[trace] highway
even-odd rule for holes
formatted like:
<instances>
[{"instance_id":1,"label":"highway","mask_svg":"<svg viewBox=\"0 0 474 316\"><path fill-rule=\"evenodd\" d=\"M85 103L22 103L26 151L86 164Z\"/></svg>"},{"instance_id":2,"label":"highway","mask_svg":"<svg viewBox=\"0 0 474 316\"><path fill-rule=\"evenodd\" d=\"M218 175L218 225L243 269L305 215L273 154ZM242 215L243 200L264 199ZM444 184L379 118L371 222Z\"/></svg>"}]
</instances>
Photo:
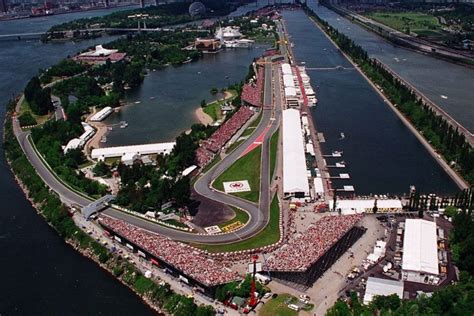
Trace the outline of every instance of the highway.
<instances>
[{"instance_id":1,"label":"highway","mask_svg":"<svg viewBox=\"0 0 474 316\"><path fill-rule=\"evenodd\" d=\"M238 207L248 212L250 216L249 222L238 231L219 235L209 235L188 233L159 225L112 208L107 209L102 212L114 218L120 219L146 230L164 235L176 240L198 243L216 244L233 242L248 238L256 234L266 226L269 218L270 195L269 142L271 136L278 128L280 124L281 104L273 104L273 95L280 95L279 77L275 78L276 85L272 86L273 68L272 63L265 63L264 105L275 105L275 111L272 106L264 107L261 121L254 133L250 136L236 149L228 155L218 164L200 178L195 184L195 191L206 197L221 203ZM211 184L213 180L236 161L249 145L253 143L268 126L269 128L264 139L262 146L260 200L258 205L240 198L211 189ZM90 199L76 192L58 180L35 150L29 138L30 132L21 130L18 119L15 115L13 119L13 129L19 143L27 158L48 187L58 194L63 202L69 205L75 204L80 206L84 206L90 203ZM23 97L21 97L17 104L16 112L18 113ZM281 103L280 97L275 99Z\"/></svg>"}]
</instances>

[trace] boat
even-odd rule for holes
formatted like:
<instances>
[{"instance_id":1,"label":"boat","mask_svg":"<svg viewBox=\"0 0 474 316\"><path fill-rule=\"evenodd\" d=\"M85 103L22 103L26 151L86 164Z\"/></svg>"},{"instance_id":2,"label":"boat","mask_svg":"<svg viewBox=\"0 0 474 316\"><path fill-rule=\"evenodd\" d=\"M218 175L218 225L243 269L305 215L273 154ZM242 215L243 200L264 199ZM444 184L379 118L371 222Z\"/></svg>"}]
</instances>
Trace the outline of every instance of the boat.
<instances>
[{"instance_id":1,"label":"boat","mask_svg":"<svg viewBox=\"0 0 474 316\"><path fill-rule=\"evenodd\" d=\"M345 139L345 134L341 132L340 135L340 140Z\"/></svg>"},{"instance_id":2,"label":"boat","mask_svg":"<svg viewBox=\"0 0 474 316\"><path fill-rule=\"evenodd\" d=\"M133 103L138 104L142 103L140 102L142 101L136 101Z\"/></svg>"},{"instance_id":3,"label":"boat","mask_svg":"<svg viewBox=\"0 0 474 316\"><path fill-rule=\"evenodd\" d=\"M120 128L122 128L122 129L127 127L128 125L129 124L125 121L121 121L120 124Z\"/></svg>"}]
</instances>

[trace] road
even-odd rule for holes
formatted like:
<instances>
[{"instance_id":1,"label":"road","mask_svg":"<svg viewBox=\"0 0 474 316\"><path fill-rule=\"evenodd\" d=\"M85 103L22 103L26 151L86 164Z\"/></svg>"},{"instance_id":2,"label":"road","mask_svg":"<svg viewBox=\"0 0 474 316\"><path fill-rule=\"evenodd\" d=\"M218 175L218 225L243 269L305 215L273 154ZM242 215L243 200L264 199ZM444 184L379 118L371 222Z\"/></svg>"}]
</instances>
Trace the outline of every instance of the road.
<instances>
[{"instance_id":1,"label":"road","mask_svg":"<svg viewBox=\"0 0 474 316\"><path fill-rule=\"evenodd\" d=\"M211 199L222 203L238 207L248 212L250 216L249 223L237 232L219 235L205 235L189 233L173 229L156 224L112 208L107 208L104 213L114 218L123 220L142 229L167 236L173 239L189 242L215 244L234 242L253 236L265 227L269 218L270 193L269 164L269 140L274 131L278 130L280 119L281 105L277 105L275 112L271 107L263 109L262 119L254 133L235 150L199 179L195 184L195 188L198 193ZM258 205L248 201L211 189L211 184L214 179L237 160L241 154L269 125L269 129L262 144L261 177L260 200ZM32 143L29 139L30 132L21 130L18 119L14 115L13 120L13 129L19 143L27 158L48 187L58 194L63 202L69 205L75 204L81 206L86 206L92 200L76 192L62 182L58 180L35 150ZM273 94L272 77L273 67L271 63L265 63L264 105L273 105ZM275 86L275 94L280 94L280 84ZM17 104L17 114L23 99L23 95Z\"/></svg>"},{"instance_id":2,"label":"road","mask_svg":"<svg viewBox=\"0 0 474 316\"><path fill-rule=\"evenodd\" d=\"M377 33L376 30L383 30L385 34L388 34L389 38L397 38L400 42L404 42L408 46L416 49L423 53L433 54L435 51L437 55L464 60L472 60L472 55L467 51L459 51L432 43L405 33L401 32L386 25L349 10L336 4L331 4L330 9L334 8L337 13L341 12L367 26Z\"/></svg>"}]
</instances>

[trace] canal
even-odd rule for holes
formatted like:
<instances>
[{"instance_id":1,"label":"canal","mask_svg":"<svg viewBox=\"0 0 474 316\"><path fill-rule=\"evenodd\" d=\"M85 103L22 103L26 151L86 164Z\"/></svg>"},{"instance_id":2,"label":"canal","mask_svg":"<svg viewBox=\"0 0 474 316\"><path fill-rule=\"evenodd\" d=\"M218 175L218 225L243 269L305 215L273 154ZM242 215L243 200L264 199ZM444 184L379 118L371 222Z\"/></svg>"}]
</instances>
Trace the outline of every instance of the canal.
<instances>
[{"instance_id":1,"label":"canal","mask_svg":"<svg viewBox=\"0 0 474 316\"><path fill-rule=\"evenodd\" d=\"M446 111L456 120L472 132L474 132L474 69L455 64L413 51L396 46L358 25L353 23L323 6L318 6L316 0L309 0L308 5L323 19L356 42L366 50L371 57L376 57L405 79L436 104Z\"/></svg>"},{"instance_id":2,"label":"canal","mask_svg":"<svg viewBox=\"0 0 474 316\"><path fill-rule=\"evenodd\" d=\"M411 184L421 191L445 194L455 192L457 188L450 178L372 87L304 13L301 9L294 11L284 11L283 17L291 40L295 44L293 49L297 62L305 62L312 84L316 89L319 103L312 111L318 131L324 133L325 141L322 146L325 155L335 150L343 151L342 160L346 162L347 168L329 168L330 174L337 177L339 173L349 173L351 178L347 180L334 180L334 187L339 189L346 185L353 185L357 194L384 194L388 193L399 194L407 193ZM342 159L328 158L329 166ZM346 69L323 69L336 67L341 66Z\"/></svg>"}]
</instances>

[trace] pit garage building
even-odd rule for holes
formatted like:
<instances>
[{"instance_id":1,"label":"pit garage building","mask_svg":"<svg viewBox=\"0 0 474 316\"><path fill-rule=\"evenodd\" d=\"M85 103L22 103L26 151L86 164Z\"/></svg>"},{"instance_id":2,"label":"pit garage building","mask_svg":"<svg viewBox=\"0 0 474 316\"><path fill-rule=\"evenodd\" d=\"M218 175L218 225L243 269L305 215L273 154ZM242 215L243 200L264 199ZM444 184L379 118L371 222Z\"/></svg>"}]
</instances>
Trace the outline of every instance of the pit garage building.
<instances>
[{"instance_id":1,"label":"pit garage building","mask_svg":"<svg viewBox=\"0 0 474 316\"><path fill-rule=\"evenodd\" d=\"M283 189L285 196L289 197L302 198L309 196L309 187L306 168L305 150L299 110L295 109L288 109L283 111Z\"/></svg>"},{"instance_id":2,"label":"pit garage building","mask_svg":"<svg viewBox=\"0 0 474 316\"><path fill-rule=\"evenodd\" d=\"M93 149L91 153L91 159L103 159L113 157L121 157L128 154L146 155L157 154L163 154L165 155L170 154L175 145L175 142L170 142L166 143L158 143L141 145L123 146L103 148Z\"/></svg>"}]
</instances>

